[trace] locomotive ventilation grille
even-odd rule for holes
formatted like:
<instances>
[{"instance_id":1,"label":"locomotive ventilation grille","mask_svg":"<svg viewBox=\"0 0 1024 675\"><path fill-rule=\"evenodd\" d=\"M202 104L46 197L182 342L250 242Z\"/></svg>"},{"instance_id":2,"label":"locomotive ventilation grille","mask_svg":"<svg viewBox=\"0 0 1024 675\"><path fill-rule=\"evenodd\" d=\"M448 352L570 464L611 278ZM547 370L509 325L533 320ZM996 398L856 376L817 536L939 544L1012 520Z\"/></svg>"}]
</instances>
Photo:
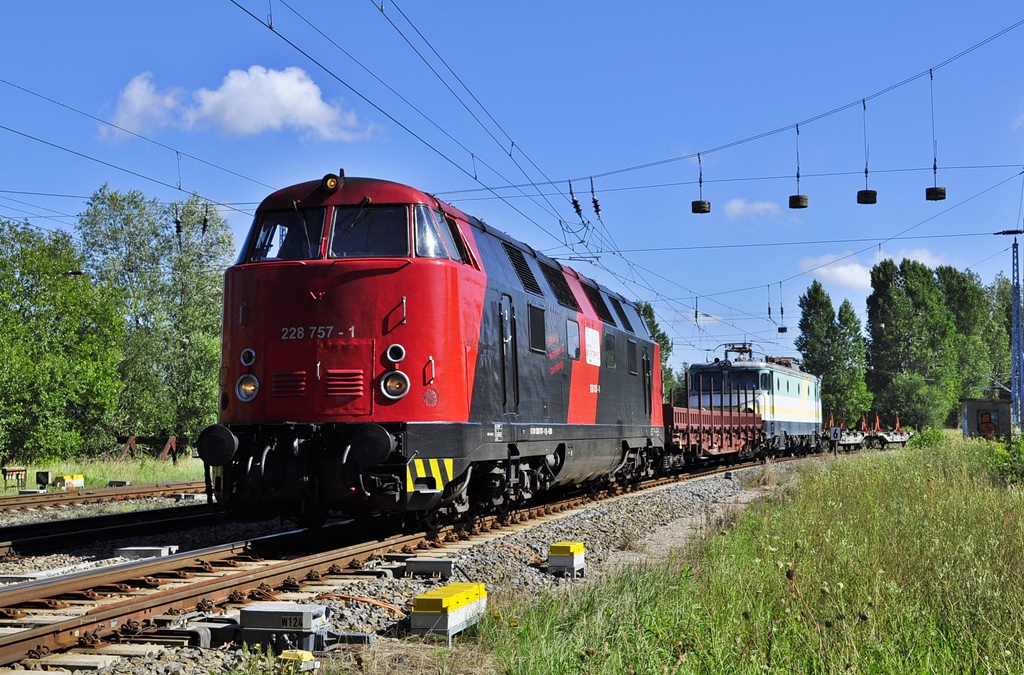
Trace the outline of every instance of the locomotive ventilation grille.
<instances>
[{"instance_id":1,"label":"locomotive ventilation grille","mask_svg":"<svg viewBox=\"0 0 1024 675\"><path fill-rule=\"evenodd\" d=\"M609 296L609 299L624 328L630 332L635 332L621 303L616 297Z\"/></svg>"},{"instance_id":2,"label":"locomotive ventilation grille","mask_svg":"<svg viewBox=\"0 0 1024 675\"><path fill-rule=\"evenodd\" d=\"M504 248L525 290L537 295L543 296L544 294L541 288L527 262L524 253L520 249L506 242L502 242Z\"/></svg>"},{"instance_id":3,"label":"locomotive ventilation grille","mask_svg":"<svg viewBox=\"0 0 1024 675\"><path fill-rule=\"evenodd\" d=\"M364 394L365 379L363 370L332 370L330 369L326 371L326 392L328 396L359 397Z\"/></svg>"},{"instance_id":4,"label":"locomotive ventilation grille","mask_svg":"<svg viewBox=\"0 0 1024 675\"><path fill-rule=\"evenodd\" d=\"M307 375L306 371L279 371L274 373L273 378L273 397L297 397L304 396L306 392L306 385Z\"/></svg>"}]
</instances>

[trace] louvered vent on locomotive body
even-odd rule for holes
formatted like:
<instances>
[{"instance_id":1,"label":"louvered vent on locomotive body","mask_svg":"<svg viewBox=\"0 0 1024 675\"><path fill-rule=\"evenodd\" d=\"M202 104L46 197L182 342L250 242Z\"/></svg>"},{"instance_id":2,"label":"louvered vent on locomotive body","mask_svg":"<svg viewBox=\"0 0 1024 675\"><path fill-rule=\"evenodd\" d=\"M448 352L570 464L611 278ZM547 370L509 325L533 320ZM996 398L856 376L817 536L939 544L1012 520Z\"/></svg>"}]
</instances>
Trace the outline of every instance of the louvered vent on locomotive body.
<instances>
[{"instance_id":1,"label":"louvered vent on locomotive body","mask_svg":"<svg viewBox=\"0 0 1024 675\"><path fill-rule=\"evenodd\" d=\"M506 242L502 242L504 248L525 290L536 295L543 296L543 292L537 280L529 266L524 254L520 249Z\"/></svg>"},{"instance_id":2,"label":"louvered vent on locomotive body","mask_svg":"<svg viewBox=\"0 0 1024 675\"><path fill-rule=\"evenodd\" d=\"M554 267L543 262L539 262L542 271L544 275L555 294L557 301L562 305L576 311L580 311L580 306L575 297L562 271Z\"/></svg>"},{"instance_id":3,"label":"louvered vent on locomotive body","mask_svg":"<svg viewBox=\"0 0 1024 675\"><path fill-rule=\"evenodd\" d=\"M273 397L297 397L304 396L306 392L306 385L307 375L306 371L278 371L273 374Z\"/></svg>"},{"instance_id":4,"label":"louvered vent on locomotive body","mask_svg":"<svg viewBox=\"0 0 1024 675\"><path fill-rule=\"evenodd\" d=\"M590 302L599 318L605 323L615 326L617 326L598 288L581 282L581 285Z\"/></svg>"},{"instance_id":5,"label":"louvered vent on locomotive body","mask_svg":"<svg viewBox=\"0 0 1024 675\"><path fill-rule=\"evenodd\" d=\"M620 301L616 297L609 296L609 299L624 328L631 333L635 333L635 332L624 310Z\"/></svg>"},{"instance_id":6,"label":"louvered vent on locomotive body","mask_svg":"<svg viewBox=\"0 0 1024 675\"><path fill-rule=\"evenodd\" d=\"M363 370L346 370L328 369L326 372L326 393L328 396L347 397L361 397L365 392L365 379Z\"/></svg>"}]
</instances>

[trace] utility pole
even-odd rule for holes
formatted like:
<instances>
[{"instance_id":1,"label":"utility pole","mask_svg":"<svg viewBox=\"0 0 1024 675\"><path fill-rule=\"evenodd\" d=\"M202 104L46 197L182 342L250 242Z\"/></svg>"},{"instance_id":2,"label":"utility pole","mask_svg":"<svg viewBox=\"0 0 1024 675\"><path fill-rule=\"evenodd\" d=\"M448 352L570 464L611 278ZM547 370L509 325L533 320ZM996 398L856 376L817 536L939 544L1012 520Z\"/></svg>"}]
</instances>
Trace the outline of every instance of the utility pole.
<instances>
[{"instance_id":1,"label":"utility pole","mask_svg":"<svg viewBox=\"0 0 1024 675\"><path fill-rule=\"evenodd\" d=\"M1014 426L1019 429L1024 421L1021 414L1021 405L1024 398L1024 379L1022 371L1024 367L1024 358L1022 338L1021 296L1020 287L1018 245L1017 239L1015 235L1013 244L1012 259L1013 322L1012 331L1012 384L1011 421Z\"/></svg>"},{"instance_id":2,"label":"utility pole","mask_svg":"<svg viewBox=\"0 0 1024 675\"><path fill-rule=\"evenodd\" d=\"M1019 272L1019 258L1017 237L1015 236L1012 248L1012 306L1011 372L1011 426L1019 430L1024 428L1024 418L1021 407L1024 400L1024 336L1022 336L1021 294ZM998 232L993 234L1001 235L1016 235L1024 234L1024 230L1017 229Z\"/></svg>"}]
</instances>

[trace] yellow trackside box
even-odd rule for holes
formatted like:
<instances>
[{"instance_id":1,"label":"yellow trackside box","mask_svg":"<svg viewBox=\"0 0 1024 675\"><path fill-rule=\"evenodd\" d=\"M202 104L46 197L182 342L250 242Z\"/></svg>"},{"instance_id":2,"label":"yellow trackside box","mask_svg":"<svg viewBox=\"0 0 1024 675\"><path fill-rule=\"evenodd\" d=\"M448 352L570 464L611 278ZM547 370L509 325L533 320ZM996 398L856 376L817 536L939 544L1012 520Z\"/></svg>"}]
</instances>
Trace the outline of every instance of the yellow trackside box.
<instances>
[{"instance_id":1,"label":"yellow trackside box","mask_svg":"<svg viewBox=\"0 0 1024 675\"><path fill-rule=\"evenodd\" d=\"M314 658L313 653L307 650L293 649L283 650L278 659L284 664L294 664L293 666L297 672L310 672L318 670L320 666L320 662Z\"/></svg>"},{"instance_id":2,"label":"yellow trackside box","mask_svg":"<svg viewBox=\"0 0 1024 675\"><path fill-rule=\"evenodd\" d=\"M453 635L476 623L486 610L487 594L485 585L477 583L453 583L414 597L409 626L414 634L426 634L431 633L445 635L450 640Z\"/></svg>"},{"instance_id":3,"label":"yellow trackside box","mask_svg":"<svg viewBox=\"0 0 1024 675\"><path fill-rule=\"evenodd\" d=\"M57 487L67 490L72 489L79 489L84 488L84 476L80 474L75 475L67 475L57 477L54 483Z\"/></svg>"},{"instance_id":4,"label":"yellow trackside box","mask_svg":"<svg viewBox=\"0 0 1024 675\"><path fill-rule=\"evenodd\" d=\"M558 542L556 543L552 543L549 548L549 556L555 555L558 556L568 556L585 553L585 548L583 542Z\"/></svg>"},{"instance_id":5,"label":"yellow trackside box","mask_svg":"<svg viewBox=\"0 0 1024 675\"><path fill-rule=\"evenodd\" d=\"M568 575L573 577L585 575L585 548L583 542L557 542L550 545L548 559L548 569L550 573L555 574Z\"/></svg>"}]
</instances>

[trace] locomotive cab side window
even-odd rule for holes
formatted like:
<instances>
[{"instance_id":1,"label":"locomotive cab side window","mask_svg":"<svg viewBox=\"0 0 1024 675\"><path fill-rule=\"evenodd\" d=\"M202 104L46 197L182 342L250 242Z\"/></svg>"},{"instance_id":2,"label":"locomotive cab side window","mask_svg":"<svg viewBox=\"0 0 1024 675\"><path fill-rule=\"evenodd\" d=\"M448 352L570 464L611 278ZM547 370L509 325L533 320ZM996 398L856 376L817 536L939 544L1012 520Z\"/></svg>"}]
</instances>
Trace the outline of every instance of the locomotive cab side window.
<instances>
[{"instance_id":1,"label":"locomotive cab side window","mask_svg":"<svg viewBox=\"0 0 1024 675\"><path fill-rule=\"evenodd\" d=\"M450 257L454 260L467 264L471 262L468 251L454 222L438 210L433 210L432 212L449 252Z\"/></svg>"},{"instance_id":2,"label":"locomotive cab side window","mask_svg":"<svg viewBox=\"0 0 1024 675\"><path fill-rule=\"evenodd\" d=\"M627 358L628 372L632 375L638 375L638 369L637 342L628 339L627 344Z\"/></svg>"},{"instance_id":3,"label":"locomotive cab side window","mask_svg":"<svg viewBox=\"0 0 1024 675\"><path fill-rule=\"evenodd\" d=\"M409 256L409 242L408 209L403 205L385 205L381 206L343 206L335 207L335 212L329 254L331 258L403 257Z\"/></svg>"},{"instance_id":4,"label":"locomotive cab side window","mask_svg":"<svg viewBox=\"0 0 1024 675\"><path fill-rule=\"evenodd\" d=\"M415 249L417 257L430 258L449 258L446 246L430 210L426 206L418 205L414 207L415 223Z\"/></svg>"},{"instance_id":5,"label":"locomotive cab side window","mask_svg":"<svg viewBox=\"0 0 1024 675\"><path fill-rule=\"evenodd\" d=\"M475 268L479 269L479 265L475 261L470 249L464 237L460 226L455 219L441 212L435 212L443 228L447 228L455 248L450 249L453 256L462 262Z\"/></svg>"},{"instance_id":6,"label":"locomotive cab side window","mask_svg":"<svg viewBox=\"0 0 1024 675\"><path fill-rule=\"evenodd\" d=\"M533 305L529 305L529 319L530 351L543 353L545 350L545 338L546 334L545 327L545 309Z\"/></svg>"},{"instance_id":7,"label":"locomotive cab side window","mask_svg":"<svg viewBox=\"0 0 1024 675\"><path fill-rule=\"evenodd\" d=\"M771 377L769 373L762 373L760 377L760 387L762 390L769 391L771 388Z\"/></svg>"},{"instance_id":8,"label":"locomotive cab side window","mask_svg":"<svg viewBox=\"0 0 1024 675\"><path fill-rule=\"evenodd\" d=\"M613 369L616 367L615 338L615 335L610 333L605 333L604 338L604 363L605 367Z\"/></svg>"},{"instance_id":9,"label":"locomotive cab side window","mask_svg":"<svg viewBox=\"0 0 1024 675\"><path fill-rule=\"evenodd\" d=\"M572 320L567 320L567 350L569 358L573 360L580 360L580 339L579 326L577 322Z\"/></svg>"},{"instance_id":10,"label":"locomotive cab side window","mask_svg":"<svg viewBox=\"0 0 1024 675\"><path fill-rule=\"evenodd\" d=\"M312 209L269 211L263 213L259 222L258 231L253 248L248 258L248 262L255 262L289 260L306 260L320 257L320 252L326 209L321 207Z\"/></svg>"}]
</instances>

